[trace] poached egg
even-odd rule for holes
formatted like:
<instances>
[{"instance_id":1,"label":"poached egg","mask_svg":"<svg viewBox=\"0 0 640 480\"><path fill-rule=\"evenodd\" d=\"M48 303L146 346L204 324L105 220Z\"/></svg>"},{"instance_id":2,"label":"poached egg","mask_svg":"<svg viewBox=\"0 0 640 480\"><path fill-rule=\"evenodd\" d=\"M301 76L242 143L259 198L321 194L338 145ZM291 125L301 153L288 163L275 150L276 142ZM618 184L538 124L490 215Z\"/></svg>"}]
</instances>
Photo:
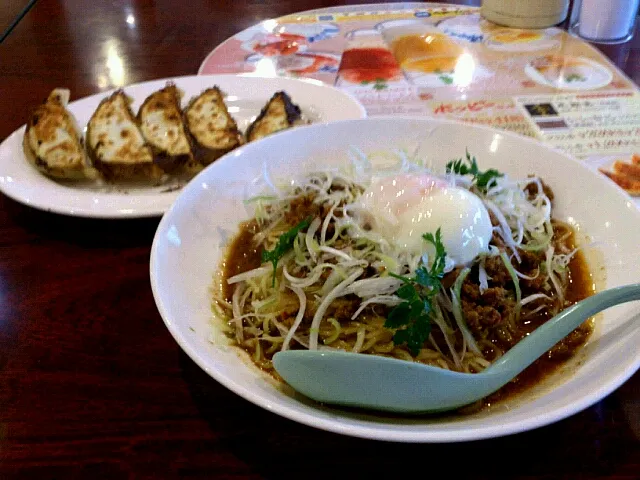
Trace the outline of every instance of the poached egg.
<instances>
[{"instance_id":1,"label":"poached egg","mask_svg":"<svg viewBox=\"0 0 640 480\"><path fill-rule=\"evenodd\" d=\"M481 253L487 252L493 229L488 211L478 196L463 188L453 186L439 178L422 174L402 174L375 179L360 199L360 208L364 211L371 230L380 235L398 248L417 254L435 255L435 248L422 238L424 233L435 234L440 227L442 242L445 247L447 255L457 266L468 264Z\"/></svg>"}]
</instances>

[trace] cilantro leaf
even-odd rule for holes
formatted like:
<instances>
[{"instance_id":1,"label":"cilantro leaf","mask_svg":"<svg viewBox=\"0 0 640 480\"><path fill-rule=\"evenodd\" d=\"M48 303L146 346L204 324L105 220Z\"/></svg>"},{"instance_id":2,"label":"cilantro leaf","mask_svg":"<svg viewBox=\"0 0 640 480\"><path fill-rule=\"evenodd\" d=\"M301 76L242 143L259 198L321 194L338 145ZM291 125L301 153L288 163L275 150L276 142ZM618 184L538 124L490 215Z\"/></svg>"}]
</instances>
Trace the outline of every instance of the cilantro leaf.
<instances>
[{"instance_id":1,"label":"cilantro leaf","mask_svg":"<svg viewBox=\"0 0 640 480\"><path fill-rule=\"evenodd\" d=\"M397 345L403 344L409 342L411 337L410 333L407 328L402 330L398 330L394 333L393 338L394 344Z\"/></svg>"},{"instance_id":2,"label":"cilantro leaf","mask_svg":"<svg viewBox=\"0 0 640 480\"><path fill-rule=\"evenodd\" d=\"M273 275L272 286L275 286L276 272L278 262L293 246L293 244L298 234L302 230L307 228L311 224L312 217L308 217L280 236L276 245L273 250L264 250L261 255L262 262L271 262L273 266Z\"/></svg>"},{"instance_id":3,"label":"cilantro leaf","mask_svg":"<svg viewBox=\"0 0 640 480\"><path fill-rule=\"evenodd\" d=\"M409 282L401 287L396 291L396 295L401 298L405 300L409 300L413 298L415 295L415 288Z\"/></svg>"},{"instance_id":4,"label":"cilantro leaf","mask_svg":"<svg viewBox=\"0 0 640 480\"><path fill-rule=\"evenodd\" d=\"M502 177L503 174L494 169L490 169L481 173L476 176L475 184L480 190L485 191L487 190L487 187L491 180L495 178Z\"/></svg>"},{"instance_id":5,"label":"cilantro leaf","mask_svg":"<svg viewBox=\"0 0 640 480\"><path fill-rule=\"evenodd\" d=\"M402 280L404 284L394 293L404 301L391 310L384 325L385 328L396 329L393 339L395 345L406 344L412 355L417 355L431 332L431 324L432 300L441 288L441 280L444 274L446 251L441 238L441 232L439 228L434 235L430 233L423 235L424 240L434 245L436 251L430 269L423 265L417 268L414 277L410 278L390 273L392 277Z\"/></svg>"},{"instance_id":6,"label":"cilantro leaf","mask_svg":"<svg viewBox=\"0 0 640 480\"><path fill-rule=\"evenodd\" d=\"M404 276L395 274L391 272L389 272L389 275L392 276L392 277L402 281L406 284L410 284L412 283L412 279L409 278Z\"/></svg>"},{"instance_id":7,"label":"cilantro leaf","mask_svg":"<svg viewBox=\"0 0 640 480\"><path fill-rule=\"evenodd\" d=\"M467 167L464 165L462 165L462 159L457 159L459 160L453 160L449 161L446 165L446 173L453 173L463 175L467 174L466 169ZM462 170L464 167L465 171L463 173Z\"/></svg>"},{"instance_id":8,"label":"cilantro leaf","mask_svg":"<svg viewBox=\"0 0 640 480\"><path fill-rule=\"evenodd\" d=\"M440 282L438 278L432 276L430 272L424 267L421 267L416 270L416 276L415 281L420 285L426 288L432 289L435 288L439 288Z\"/></svg>"},{"instance_id":9,"label":"cilantro leaf","mask_svg":"<svg viewBox=\"0 0 640 480\"><path fill-rule=\"evenodd\" d=\"M406 324L406 319L410 314L410 307L408 302L403 302L394 308L389 314L385 322L385 328L398 328Z\"/></svg>"},{"instance_id":10,"label":"cilantro leaf","mask_svg":"<svg viewBox=\"0 0 640 480\"><path fill-rule=\"evenodd\" d=\"M434 246L436 251L433 263L432 264L430 273L431 277L440 277L444 273L446 254L445 248L442 242L441 234L441 230L442 229L438 228L435 235L428 233L424 234L423 237L424 240L430 243Z\"/></svg>"},{"instance_id":11,"label":"cilantro leaf","mask_svg":"<svg viewBox=\"0 0 640 480\"><path fill-rule=\"evenodd\" d=\"M406 344L413 356L418 354L429 335L431 330L431 323L429 317L426 315L422 315L414 321L412 328L405 329L396 331L393 337L394 344Z\"/></svg>"},{"instance_id":12,"label":"cilantro leaf","mask_svg":"<svg viewBox=\"0 0 640 480\"><path fill-rule=\"evenodd\" d=\"M424 302L418 295L417 297L409 303L410 311L410 315L415 318L419 317L421 315L426 312L430 308L429 304Z\"/></svg>"},{"instance_id":13,"label":"cilantro leaf","mask_svg":"<svg viewBox=\"0 0 640 480\"><path fill-rule=\"evenodd\" d=\"M466 160L468 164L466 164L464 159L452 160L446 164L446 173L455 173L461 175L465 175L470 174L474 176L479 173L479 169L475 157L471 157L467 149L466 154Z\"/></svg>"},{"instance_id":14,"label":"cilantro leaf","mask_svg":"<svg viewBox=\"0 0 640 480\"><path fill-rule=\"evenodd\" d=\"M474 177L473 180L474 185L482 192L486 192L489 183L494 179L504 175L495 169L490 169L484 172L480 171L475 157L472 157L467 150L465 159L452 160L446 164L446 172L461 175L470 175Z\"/></svg>"}]
</instances>

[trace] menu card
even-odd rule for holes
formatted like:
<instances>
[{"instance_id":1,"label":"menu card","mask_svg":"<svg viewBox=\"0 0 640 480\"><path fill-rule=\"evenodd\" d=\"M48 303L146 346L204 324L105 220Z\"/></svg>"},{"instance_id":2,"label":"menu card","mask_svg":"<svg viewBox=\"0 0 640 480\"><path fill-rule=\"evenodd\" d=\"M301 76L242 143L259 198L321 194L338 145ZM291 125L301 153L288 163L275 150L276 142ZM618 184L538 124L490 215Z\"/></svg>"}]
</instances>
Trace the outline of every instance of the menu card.
<instances>
[{"instance_id":1,"label":"menu card","mask_svg":"<svg viewBox=\"0 0 640 480\"><path fill-rule=\"evenodd\" d=\"M314 78L352 93L365 107L369 115L420 115L438 118L449 118L511 131L538 139L605 171L631 194L636 193L627 183L632 180L640 193L640 164L637 178L616 178L635 171L625 167L618 173L620 162L634 166L640 152L640 92L637 86L594 47L558 28L535 30L512 29L490 23L481 17L477 8L432 4L418 8L400 8L380 6L342 7L292 15L263 22L236 35L215 49L203 62L199 73L222 73L255 72L263 75Z\"/></svg>"}]
</instances>

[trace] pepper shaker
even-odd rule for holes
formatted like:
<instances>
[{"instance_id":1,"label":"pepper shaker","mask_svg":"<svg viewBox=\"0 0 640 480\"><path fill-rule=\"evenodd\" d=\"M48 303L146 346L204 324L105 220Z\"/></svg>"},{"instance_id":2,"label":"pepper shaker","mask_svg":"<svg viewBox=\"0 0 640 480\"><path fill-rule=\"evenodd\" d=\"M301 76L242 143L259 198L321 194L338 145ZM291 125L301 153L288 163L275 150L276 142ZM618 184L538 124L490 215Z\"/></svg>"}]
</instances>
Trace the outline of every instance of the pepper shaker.
<instances>
[{"instance_id":1,"label":"pepper shaker","mask_svg":"<svg viewBox=\"0 0 640 480\"><path fill-rule=\"evenodd\" d=\"M570 19L569 32L591 42L612 44L626 42L633 37L640 0L609 0L605 1L599 0L575 0Z\"/></svg>"}]
</instances>

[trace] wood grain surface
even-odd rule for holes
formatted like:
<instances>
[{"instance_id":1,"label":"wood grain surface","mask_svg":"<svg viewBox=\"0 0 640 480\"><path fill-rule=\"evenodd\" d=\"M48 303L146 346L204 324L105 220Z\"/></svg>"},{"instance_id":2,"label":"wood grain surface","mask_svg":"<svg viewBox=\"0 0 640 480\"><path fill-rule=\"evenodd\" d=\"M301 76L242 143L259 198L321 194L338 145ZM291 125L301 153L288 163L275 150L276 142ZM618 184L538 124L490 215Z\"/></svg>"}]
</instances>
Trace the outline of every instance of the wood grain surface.
<instances>
[{"instance_id":1,"label":"wood grain surface","mask_svg":"<svg viewBox=\"0 0 640 480\"><path fill-rule=\"evenodd\" d=\"M76 219L37 211L0 196L0 478L86 479L113 478L409 478L438 475L483 479L508 478L640 479L640 375L636 375L606 399L579 414L548 427L502 439L447 445L404 445L354 439L312 429L274 415L251 404L222 387L194 364L180 349L165 328L152 299L148 269L150 246L159 219L116 221ZM308 9L373 1L297 0L136 0L126 1L40 0L0 46L0 139L24 123L26 112L55 86L69 86L75 99L117 86L150 79L196 73L201 60L217 44L233 34L264 19ZM640 34L629 43L602 50L636 82L640 82ZM12 0L0 4L0 19L8 24L23 4ZM106 61L115 54L120 64ZM422 473L408 473L415 467Z\"/></svg>"}]
</instances>

